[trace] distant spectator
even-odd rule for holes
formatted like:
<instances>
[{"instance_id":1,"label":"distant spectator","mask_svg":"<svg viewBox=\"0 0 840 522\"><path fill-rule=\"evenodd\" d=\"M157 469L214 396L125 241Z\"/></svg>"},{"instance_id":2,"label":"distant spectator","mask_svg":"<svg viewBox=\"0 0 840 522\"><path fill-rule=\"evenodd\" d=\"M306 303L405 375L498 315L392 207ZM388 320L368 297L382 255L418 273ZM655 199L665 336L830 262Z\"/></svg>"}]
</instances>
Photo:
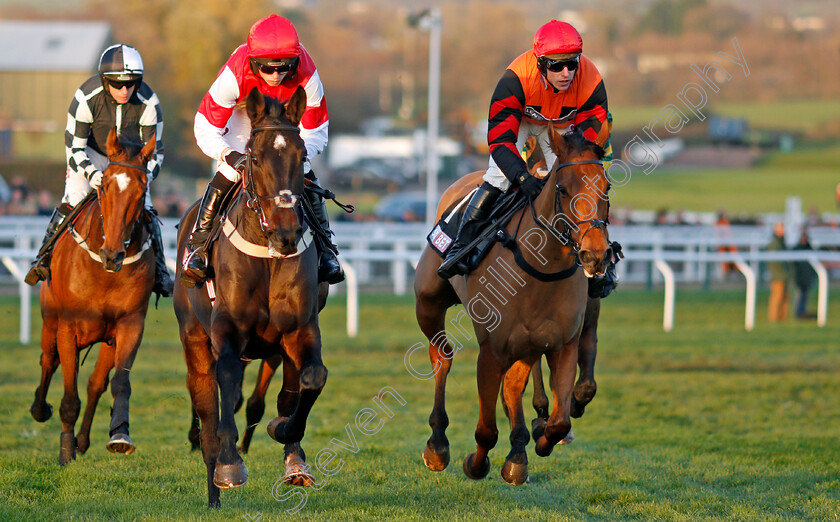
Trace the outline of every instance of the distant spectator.
<instances>
[{"instance_id":1,"label":"distant spectator","mask_svg":"<svg viewBox=\"0 0 840 522\"><path fill-rule=\"evenodd\" d=\"M717 219L715 224L718 228L716 233L720 239L731 239L730 221L725 211L719 210L717 215ZM725 262L720 265L724 277L731 273L735 273L737 268L733 262ZM727 245L723 244L718 247L718 251L722 253L731 252L737 252L738 248L733 245Z\"/></svg>"},{"instance_id":2,"label":"distant spectator","mask_svg":"<svg viewBox=\"0 0 840 522\"><path fill-rule=\"evenodd\" d=\"M10 200L7 205L7 213L11 215L30 215L35 213L35 209L32 198L29 197L29 190L24 183L21 185L13 185L11 188L11 195Z\"/></svg>"},{"instance_id":3,"label":"distant spectator","mask_svg":"<svg viewBox=\"0 0 840 522\"><path fill-rule=\"evenodd\" d=\"M811 227L824 225L822 218L817 207L813 206L809 209L808 214L806 218L806 226Z\"/></svg>"},{"instance_id":4,"label":"distant spectator","mask_svg":"<svg viewBox=\"0 0 840 522\"><path fill-rule=\"evenodd\" d=\"M49 190L44 189L44 190L39 191L38 195L37 204L37 210L36 208L37 215L44 216L51 216L53 210L55 205L53 200L53 196Z\"/></svg>"},{"instance_id":5,"label":"distant spectator","mask_svg":"<svg viewBox=\"0 0 840 522\"><path fill-rule=\"evenodd\" d=\"M768 315L770 322L774 322L783 321L786 317L788 308L789 296L788 286L791 276L791 270L790 263L786 261L772 261L767 263L770 276L770 293ZM784 238L785 232L784 224L781 222L777 222L774 227L774 235L767 249L769 251L782 251L786 250Z\"/></svg>"},{"instance_id":6,"label":"distant spectator","mask_svg":"<svg viewBox=\"0 0 840 522\"><path fill-rule=\"evenodd\" d=\"M797 261L793 263L793 277L797 292L796 299L795 313L797 318L807 318L812 317L807 314L807 309L808 299L811 289L816 281L817 274L811 265L808 261ZM794 246L794 250L813 250L809 240L808 231L803 231L799 239L798 243Z\"/></svg>"}]
</instances>

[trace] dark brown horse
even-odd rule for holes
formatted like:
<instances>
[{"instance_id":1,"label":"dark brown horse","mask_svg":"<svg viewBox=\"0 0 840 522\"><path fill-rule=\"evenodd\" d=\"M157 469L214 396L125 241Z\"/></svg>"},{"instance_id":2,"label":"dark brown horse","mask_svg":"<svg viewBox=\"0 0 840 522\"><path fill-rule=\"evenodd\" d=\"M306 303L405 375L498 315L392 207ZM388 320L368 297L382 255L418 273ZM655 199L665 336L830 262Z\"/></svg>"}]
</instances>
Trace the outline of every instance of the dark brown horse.
<instances>
[{"instance_id":1,"label":"dark brown horse","mask_svg":"<svg viewBox=\"0 0 840 522\"><path fill-rule=\"evenodd\" d=\"M59 460L62 465L75 459L76 450L83 454L88 448L90 428L98 400L107 387L109 372L115 367L111 388L114 400L107 449L112 452L131 453L136 449L129 435L130 371L143 335L145 318L155 276L154 254L150 248L148 230L143 224L147 176L145 166L155 147L154 134L145 145L121 144L113 129L107 141L107 153L110 161L94 200L79 212L67 234L57 240L51 260L51 277L41 285L40 300L43 322L41 340L41 378L30 412L37 421L43 422L51 417L52 407L45 401L51 378L60 363L65 387L60 409L62 425ZM79 351L97 342L102 342L96 365L88 383L88 401L78 439L73 435L81 406L77 388Z\"/></svg>"},{"instance_id":2,"label":"dark brown horse","mask_svg":"<svg viewBox=\"0 0 840 522\"><path fill-rule=\"evenodd\" d=\"M244 402L246 406L246 427L239 448L241 454L247 454L257 425L263 417L265 410L265 400L271 380L282 362L282 357L278 355L262 361L259 367L254 390L246 402L240 393L234 412L238 412ZM200 420L196 411L192 407L192 419L188 435L192 450L200 450ZM321 309L326 301L326 294L319 304Z\"/></svg>"},{"instance_id":3,"label":"dark brown horse","mask_svg":"<svg viewBox=\"0 0 840 522\"><path fill-rule=\"evenodd\" d=\"M502 477L511 484L522 484L528 477L526 446L529 439L521 399L532 366L545 354L551 374L550 382L555 405L547 422L535 422L533 434L538 455L545 456L570 433L573 387L579 355L579 343L588 303L586 275L603 275L611 253L606 227L609 186L601 160L608 130L605 126L593 145L578 134L562 137L550 129L550 143L558 159L547 177L546 187L530 207L518 212L506 227L508 236L517 240L494 245L480 266L467 276L456 276L446 282L436 274L441 258L427 246L422 255L415 278L416 310L419 326L430 341L429 353L435 373L435 403L429 420L433 431L422 456L429 469L443 470L449 463L449 444L444 431L449 423L445 408L445 385L454 350L445 337L445 312L452 305L463 302L472 319L480 347L477 376L480 401L480 415L476 433L477 451L464 460L464 471L471 479L483 478L490 471L488 454L499 438L495 418L496 401L504 378L503 399L511 424L511 450L502 469ZM437 215L480 183L481 172L463 177L444 193Z\"/></svg>"},{"instance_id":4,"label":"dark brown horse","mask_svg":"<svg viewBox=\"0 0 840 522\"><path fill-rule=\"evenodd\" d=\"M305 485L311 482L301 444L308 414L326 382L327 371L322 361L318 311L326 296L326 284L317 284L317 255L301 209L304 185L302 166L305 150L298 128L306 103L306 94L300 87L286 104L264 96L255 88L249 93L244 107L253 127L248 143L249 160L243 179L243 188L228 211L222 233L212 251L214 304L205 288L176 287L174 303L188 370L187 384L201 424L200 443L207 470L209 506L219 506L219 488L241 487L248 479L247 471L235 445L239 437L233 413L240 394L244 359L268 359L280 355L283 362L283 387L277 398L278 416L268 423L269 436L285 445L286 481ZM189 224L195 220L196 205L182 218L178 251L184 253Z\"/></svg>"}]
</instances>

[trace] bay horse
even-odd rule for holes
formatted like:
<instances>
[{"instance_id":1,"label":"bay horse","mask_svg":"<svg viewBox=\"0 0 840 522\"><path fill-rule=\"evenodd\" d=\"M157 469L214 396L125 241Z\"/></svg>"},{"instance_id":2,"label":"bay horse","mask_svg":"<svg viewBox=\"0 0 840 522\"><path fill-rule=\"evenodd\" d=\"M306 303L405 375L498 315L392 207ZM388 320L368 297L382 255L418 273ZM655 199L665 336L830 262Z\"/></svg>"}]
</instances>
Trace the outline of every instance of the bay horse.
<instances>
[{"instance_id":1,"label":"bay horse","mask_svg":"<svg viewBox=\"0 0 840 522\"><path fill-rule=\"evenodd\" d=\"M546 456L570 433L573 384L580 355L579 344L588 304L587 277L604 275L611 253L607 229L609 184L601 160L609 129L604 125L593 144L577 133L561 136L553 127L549 127L550 145L558 160L549 171L543 192L529 205L517 212L506 226L501 243L494 244L480 265L470 274L445 280L436 275L442 259L427 245L422 254L415 276L416 314L419 326L430 342L429 351L435 379L435 400L429 423L433 432L422 455L425 465L436 472L445 468L449 461L449 442L444 433L449 423L445 408L445 382L455 351L445 336L445 310L462 302L472 318L480 349L476 368L481 413L475 434L478 449L464 460L463 469L468 478L485 478L490 468L488 454L499 439L495 416L497 398L504 379L503 402L511 424L510 447L501 474L509 484L521 484L529 478L525 446L530 438L523 416L522 395L532 368L544 354L548 363L554 407L547 421L536 420L532 428L538 456ZM482 171L461 178L446 190L438 207L438 216L481 182Z\"/></svg>"},{"instance_id":2,"label":"bay horse","mask_svg":"<svg viewBox=\"0 0 840 522\"><path fill-rule=\"evenodd\" d=\"M306 106L306 92L299 87L287 103L263 96L255 87L246 97L245 110L252 127L247 147L248 157L241 190L232 202L224 220L224 227L212 251L214 303L205 289L176 286L173 299L187 365L187 383L194 408L200 420L200 443L207 472L208 506L220 506L220 488L236 488L246 483L249 474L236 448L238 433L233 412L240 396L244 360L282 358L283 386L277 398L278 415L267 426L271 438L285 445L286 483L309 486L312 481L301 445L308 415L327 380L327 370L322 361L318 312L326 299L328 285L317 281L318 256L301 207L304 187L303 166L305 150L298 126ZM195 204L182 219L178 238L179 252L185 253L188 233L197 211Z\"/></svg>"},{"instance_id":3,"label":"bay horse","mask_svg":"<svg viewBox=\"0 0 840 522\"><path fill-rule=\"evenodd\" d=\"M61 364L65 392L59 410L62 423L59 463L63 465L75 459L77 450L83 454L90 445L89 432L99 398L107 388L110 371L116 369L110 384L113 398L108 451L129 454L136 449L129 435L130 371L143 336L145 319L155 277L155 258L150 246L150 234L143 222L148 173L145 166L154 151L155 135L143 145L121 142L112 128L106 146L109 162L92 202L80 209L69 228L70 234L61 235L55 245L51 262L51 277L41 285L40 302L43 323L41 337L41 377L30 412L35 420L43 423L52 416L52 406L45 400L53 374ZM81 406L77 388L79 351L96 343L101 343L99 354L88 384L88 401L78 438L73 434Z\"/></svg>"},{"instance_id":4,"label":"bay horse","mask_svg":"<svg viewBox=\"0 0 840 522\"><path fill-rule=\"evenodd\" d=\"M580 336L578 361L579 373L571 398L570 415L574 418L580 418L584 414L586 406L592 401L597 391L597 384L594 377L594 370L597 353L597 330L600 313L600 297L589 297L587 304L582 331ZM544 385L540 358L533 366L531 373L534 387L532 405L538 417L531 422L533 426L547 420L549 416L549 404ZM535 137L531 136L526 141L525 150L527 167L532 175L537 173L542 169L547 169L546 159ZM562 442L571 442L573 435L571 431Z\"/></svg>"}]
</instances>

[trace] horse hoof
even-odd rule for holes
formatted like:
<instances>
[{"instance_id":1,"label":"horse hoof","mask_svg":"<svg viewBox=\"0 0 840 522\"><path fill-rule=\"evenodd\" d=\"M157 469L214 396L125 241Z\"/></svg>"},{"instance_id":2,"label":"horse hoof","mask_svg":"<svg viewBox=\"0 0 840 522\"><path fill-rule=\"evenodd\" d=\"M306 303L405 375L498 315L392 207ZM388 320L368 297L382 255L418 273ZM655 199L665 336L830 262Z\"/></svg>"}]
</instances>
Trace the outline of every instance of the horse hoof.
<instances>
[{"instance_id":1,"label":"horse hoof","mask_svg":"<svg viewBox=\"0 0 840 522\"><path fill-rule=\"evenodd\" d=\"M554 444L549 443L548 439L543 435L536 442L535 448L535 452L538 456L545 457L549 456L553 449Z\"/></svg>"},{"instance_id":2,"label":"horse hoof","mask_svg":"<svg viewBox=\"0 0 840 522\"><path fill-rule=\"evenodd\" d=\"M51 404L45 402L39 405L37 403L33 403L30 409L30 412L34 420L38 422L45 422L51 418L53 412L53 408Z\"/></svg>"},{"instance_id":3,"label":"horse hoof","mask_svg":"<svg viewBox=\"0 0 840 522\"><path fill-rule=\"evenodd\" d=\"M63 466L76 459L76 440L74 434L71 432L62 432L60 436L60 444L59 465Z\"/></svg>"},{"instance_id":4,"label":"horse hoof","mask_svg":"<svg viewBox=\"0 0 840 522\"><path fill-rule=\"evenodd\" d=\"M106 445L107 450L112 453L130 454L134 452L136 448L130 437L126 434L120 433L115 433Z\"/></svg>"},{"instance_id":5,"label":"horse hoof","mask_svg":"<svg viewBox=\"0 0 840 522\"><path fill-rule=\"evenodd\" d=\"M315 478L309 465L299 461L287 466L283 479L284 484L296 486L309 487L315 484Z\"/></svg>"},{"instance_id":6,"label":"horse hoof","mask_svg":"<svg viewBox=\"0 0 840 522\"><path fill-rule=\"evenodd\" d=\"M517 463L510 459L506 460L501 471L502 478L510 485L520 485L529 481L527 457L525 457L525 463Z\"/></svg>"},{"instance_id":7,"label":"horse hoof","mask_svg":"<svg viewBox=\"0 0 840 522\"><path fill-rule=\"evenodd\" d=\"M79 454L84 454L89 447L89 437L84 435L80 435L76 440L76 449Z\"/></svg>"},{"instance_id":8,"label":"horse hoof","mask_svg":"<svg viewBox=\"0 0 840 522\"><path fill-rule=\"evenodd\" d=\"M432 444L428 442L422 454L423 461L427 468L433 471L442 471L447 467L450 461L449 447L446 447L441 450L436 450L430 445Z\"/></svg>"},{"instance_id":9,"label":"horse hoof","mask_svg":"<svg viewBox=\"0 0 840 522\"><path fill-rule=\"evenodd\" d=\"M542 418L535 418L532 422L532 437L534 442L537 443L544 434L545 428L547 424L546 420Z\"/></svg>"},{"instance_id":10,"label":"horse hoof","mask_svg":"<svg viewBox=\"0 0 840 522\"><path fill-rule=\"evenodd\" d=\"M240 462L230 464L216 464L214 474L213 481L215 486L221 489L229 489L238 487L244 485L248 479L248 473L244 463Z\"/></svg>"},{"instance_id":11,"label":"horse hoof","mask_svg":"<svg viewBox=\"0 0 840 522\"><path fill-rule=\"evenodd\" d=\"M573 442L575 438L572 428L571 427L569 431L567 434L558 444L562 445L569 444Z\"/></svg>"},{"instance_id":12,"label":"horse hoof","mask_svg":"<svg viewBox=\"0 0 840 522\"><path fill-rule=\"evenodd\" d=\"M485 456L480 469L476 472L473 472L473 460L475 456L474 452L465 458L463 465L463 470L465 474L468 477L474 480L480 480L488 475L490 468L490 464L489 457Z\"/></svg>"}]
</instances>

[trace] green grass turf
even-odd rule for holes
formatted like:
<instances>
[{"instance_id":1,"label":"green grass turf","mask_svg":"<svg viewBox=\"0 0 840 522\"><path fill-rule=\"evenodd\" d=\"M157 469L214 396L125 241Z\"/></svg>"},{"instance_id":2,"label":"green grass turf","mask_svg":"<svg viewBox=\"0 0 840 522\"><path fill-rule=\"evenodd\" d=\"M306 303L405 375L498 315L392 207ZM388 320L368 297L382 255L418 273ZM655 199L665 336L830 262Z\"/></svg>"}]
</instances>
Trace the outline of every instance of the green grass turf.
<instances>
[{"instance_id":1,"label":"green grass turf","mask_svg":"<svg viewBox=\"0 0 840 522\"><path fill-rule=\"evenodd\" d=\"M404 352L423 338L413 320L413 297L363 296L359 337L349 340L344 333L344 296L334 296L322 316L324 362L330 370L327 386L313 409L303 444L311 461L321 448L337 448L331 439L348 440L345 428L381 388L390 386L406 400L405 406L390 402L394 414L377 434L367 436L354 429L359 452L336 449L344 467L330 477L315 473L322 487L308 490L308 501L293 517L302 520L478 520L836 520L840 514L840 306L832 303L828 326L820 329L812 322L766 323L766 293L759 294L758 324L752 333L743 330L744 297L741 291L678 291L675 331L662 332L662 293L621 289L603 303L597 371L599 393L582 418L573 422L577 441L545 458L537 458L529 444L531 482L518 488L505 485L498 472L509 449L508 430L499 407L500 441L491 454L492 473L482 481L471 481L461 472L461 460L474 449L473 434L477 417L474 345L459 351L450 376L447 400L452 461L446 471L435 474L424 467L420 455L430 431L427 423L433 392L431 383L410 377L403 364ZM298 498L282 502L272 497L273 485L282 476L281 448L264 433L272 405L257 430L247 462L251 480L239 489L222 492L222 509L207 510L203 462L188 446L189 402L184 382L185 368L169 299L160 310L150 310L145 337L132 372L131 433L138 449L132 456L112 455L105 450L110 394L103 396L92 430L90 451L62 469L57 465L61 376L57 373L48 397L56 413L45 425L32 420L28 411L39 376L38 324L29 347L17 343L18 310L14 298L3 298L0 307L0 520L248 520L285 519ZM81 371L81 389L92 369L96 346ZM246 374L246 390L249 394L256 371L251 367ZM276 395L280 383L273 382L268 396ZM241 430L245 413L236 416Z\"/></svg>"},{"instance_id":2,"label":"green grass turf","mask_svg":"<svg viewBox=\"0 0 840 522\"><path fill-rule=\"evenodd\" d=\"M810 148L787 153L773 152L752 169L705 169L693 168L679 169L659 168L646 175L641 171L634 172L627 184L614 188L611 202L615 209L627 206L637 209L678 209L713 212L723 209L732 215L774 212L784 213L787 196L801 197L803 212L815 207L821 212L839 212L834 191L840 178L836 175L840 167L840 146Z\"/></svg>"},{"instance_id":3,"label":"green grass turf","mask_svg":"<svg viewBox=\"0 0 840 522\"><path fill-rule=\"evenodd\" d=\"M707 115L713 114L728 117L746 118L750 128L795 131L814 133L823 126L840 121L840 100L834 99L791 100L780 102L751 102L743 101L733 102L717 101L712 97L702 112ZM610 109L614 117L615 130L636 130L651 121L666 103L650 105L617 105L611 104ZM682 109L685 107L675 98L668 102L673 103Z\"/></svg>"}]
</instances>

